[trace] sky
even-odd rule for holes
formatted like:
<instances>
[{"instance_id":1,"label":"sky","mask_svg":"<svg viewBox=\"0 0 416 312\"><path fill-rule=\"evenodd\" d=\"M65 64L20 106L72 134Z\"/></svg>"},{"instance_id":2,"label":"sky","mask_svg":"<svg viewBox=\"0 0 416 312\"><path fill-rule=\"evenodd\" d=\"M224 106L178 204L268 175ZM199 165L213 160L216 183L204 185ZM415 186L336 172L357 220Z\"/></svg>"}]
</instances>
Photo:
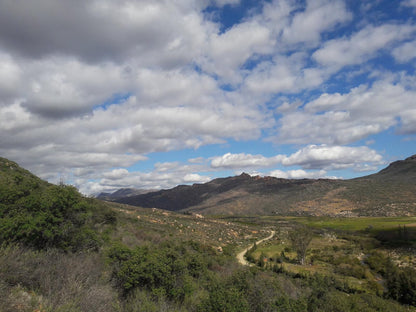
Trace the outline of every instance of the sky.
<instances>
[{"instance_id":1,"label":"sky","mask_svg":"<svg viewBox=\"0 0 416 312\"><path fill-rule=\"evenodd\" d=\"M416 0L305 0L71 0L0 0L0 156L10 159L48 181L75 185L84 194L91 195L127 187L150 189L170 188L180 184L203 183L215 178L237 175L245 172L254 175L288 178L352 178L374 173L396 160L406 158L416 153Z\"/></svg>"}]
</instances>

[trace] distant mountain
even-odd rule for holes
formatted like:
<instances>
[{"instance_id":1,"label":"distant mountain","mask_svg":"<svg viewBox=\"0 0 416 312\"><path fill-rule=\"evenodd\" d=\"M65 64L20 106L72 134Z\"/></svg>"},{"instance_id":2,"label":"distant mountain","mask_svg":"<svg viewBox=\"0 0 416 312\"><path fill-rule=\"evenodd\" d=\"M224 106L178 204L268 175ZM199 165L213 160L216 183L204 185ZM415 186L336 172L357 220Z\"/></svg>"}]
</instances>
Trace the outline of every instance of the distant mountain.
<instances>
[{"instance_id":1,"label":"distant mountain","mask_svg":"<svg viewBox=\"0 0 416 312\"><path fill-rule=\"evenodd\" d=\"M375 174L363 178L387 180L396 180L400 182L409 181L409 183L416 181L416 155L407 158L403 160L396 161L392 163L386 168Z\"/></svg>"},{"instance_id":2,"label":"distant mountain","mask_svg":"<svg viewBox=\"0 0 416 312\"><path fill-rule=\"evenodd\" d=\"M282 179L271 177L253 177L244 173L238 176L215 179L205 184L181 185L168 190L164 190L138 195L116 198L116 202L143 207L151 207L174 211L193 212L204 214L253 215L318 215L341 216L383 216L416 215L416 155L403 160L392 163L386 168L375 174L350 180L310 179Z\"/></svg>"},{"instance_id":3,"label":"distant mountain","mask_svg":"<svg viewBox=\"0 0 416 312\"><path fill-rule=\"evenodd\" d=\"M154 191L154 190L139 189L129 188L122 188L112 193L107 193L103 192L99 194L96 198L103 200L112 201L123 198L144 194Z\"/></svg>"}]
</instances>

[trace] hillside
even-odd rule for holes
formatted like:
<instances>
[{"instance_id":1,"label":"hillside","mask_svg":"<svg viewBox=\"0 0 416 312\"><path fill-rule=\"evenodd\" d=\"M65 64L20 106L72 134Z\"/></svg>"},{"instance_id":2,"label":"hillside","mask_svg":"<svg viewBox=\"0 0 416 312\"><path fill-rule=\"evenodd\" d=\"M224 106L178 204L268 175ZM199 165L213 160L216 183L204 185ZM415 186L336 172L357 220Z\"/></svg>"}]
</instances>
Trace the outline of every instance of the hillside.
<instances>
[{"instance_id":1,"label":"hillside","mask_svg":"<svg viewBox=\"0 0 416 312\"><path fill-rule=\"evenodd\" d=\"M375 174L362 178L363 179L383 180L390 181L396 181L400 183L414 183L416 180L416 155L407 158L403 160L396 161L392 163L387 167L379 172Z\"/></svg>"},{"instance_id":2,"label":"hillside","mask_svg":"<svg viewBox=\"0 0 416 312\"><path fill-rule=\"evenodd\" d=\"M187 211L213 215L311 215L320 216L324 215L335 216L389 216L416 215L416 155L403 160L394 162L378 173L364 177L348 180L310 179L295 180L281 179L270 177L253 177L244 173L239 176L215 179L205 184L183 185L170 189L133 196L117 198L116 202L149 208L153 207L173 211Z\"/></svg>"},{"instance_id":3,"label":"hillside","mask_svg":"<svg viewBox=\"0 0 416 312\"><path fill-rule=\"evenodd\" d=\"M130 197L132 196L145 194L153 191L151 190L140 189L128 188L122 188L112 193L108 193L104 192L100 193L96 198L98 199L110 201L114 201L121 198Z\"/></svg>"},{"instance_id":4,"label":"hillside","mask_svg":"<svg viewBox=\"0 0 416 312\"><path fill-rule=\"evenodd\" d=\"M18 243L35 249L54 248L69 251L98 249L104 240L100 232L115 222L114 212L109 209L97 204L97 201L83 197L75 187L67 185L54 185L46 182L9 160L0 157L0 244Z\"/></svg>"}]
</instances>

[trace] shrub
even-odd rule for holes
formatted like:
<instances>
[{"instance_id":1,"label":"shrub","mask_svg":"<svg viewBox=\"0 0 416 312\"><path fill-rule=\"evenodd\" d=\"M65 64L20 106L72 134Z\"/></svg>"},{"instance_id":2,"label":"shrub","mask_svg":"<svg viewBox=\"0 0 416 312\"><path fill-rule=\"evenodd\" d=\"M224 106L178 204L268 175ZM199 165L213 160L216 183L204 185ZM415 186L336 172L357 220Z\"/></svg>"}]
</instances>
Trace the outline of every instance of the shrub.
<instances>
[{"instance_id":1,"label":"shrub","mask_svg":"<svg viewBox=\"0 0 416 312\"><path fill-rule=\"evenodd\" d=\"M58 186L50 185L46 187L32 190L25 196L15 196L13 202L9 201L7 206L2 207L0 222L0 243L18 243L38 249L49 248L57 248L69 251L75 251L83 249L91 249L96 250L100 244L100 239L95 228L96 224L115 223L115 215L110 210L95 206L93 201L82 197L74 187L63 185Z\"/></svg>"},{"instance_id":2,"label":"shrub","mask_svg":"<svg viewBox=\"0 0 416 312\"><path fill-rule=\"evenodd\" d=\"M376 251L372 251L364 260L367 265L374 271L383 275L386 273L386 269L388 265L388 258L387 258L381 253Z\"/></svg>"},{"instance_id":3,"label":"shrub","mask_svg":"<svg viewBox=\"0 0 416 312\"><path fill-rule=\"evenodd\" d=\"M203 247L198 246L195 251L195 243L181 243L179 244L167 241L158 245L157 248L149 248L149 246L141 246L131 249L123 245L119 244L114 245L108 252L108 256L113 269L113 276L119 288L125 296L129 295L133 290L138 289L146 290L150 292L156 297L160 298L165 297L176 302L183 302L187 296L190 296L194 292L193 280L202 277L208 269L209 262L204 258L204 254L196 250L203 250Z\"/></svg>"},{"instance_id":4,"label":"shrub","mask_svg":"<svg viewBox=\"0 0 416 312\"><path fill-rule=\"evenodd\" d=\"M386 281L386 288L387 286L386 296L393 299L405 304L416 306L416 269L408 267L403 268L399 268L390 263L387 269L385 277Z\"/></svg>"},{"instance_id":5,"label":"shrub","mask_svg":"<svg viewBox=\"0 0 416 312\"><path fill-rule=\"evenodd\" d=\"M237 289L236 287L231 285L227 285L224 283L219 282L210 286L208 298L202 302L198 310L200 311L211 312L223 311L232 312L240 312L249 311L249 305L242 290Z\"/></svg>"},{"instance_id":6,"label":"shrub","mask_svg":"<svg viewBox=\"0 0 416 312\"><path fill-rule=\"evenodd\" d=\"M35 250L11 245L5 248L0 248L0 296L3 292L2 299L13 300L17 303L24 301L25 293L30 294L32 299L29 311L35 311L34 304L38 308L40 304L49 311L92 311L109 312L117 310L117 294L113 289L104 274L104 264L99 253L65 253L57 249L44 251ZM13 297L13 293L19 295ZM1 304L0 311L3 311Z\"/></svg>"}]
</instances>

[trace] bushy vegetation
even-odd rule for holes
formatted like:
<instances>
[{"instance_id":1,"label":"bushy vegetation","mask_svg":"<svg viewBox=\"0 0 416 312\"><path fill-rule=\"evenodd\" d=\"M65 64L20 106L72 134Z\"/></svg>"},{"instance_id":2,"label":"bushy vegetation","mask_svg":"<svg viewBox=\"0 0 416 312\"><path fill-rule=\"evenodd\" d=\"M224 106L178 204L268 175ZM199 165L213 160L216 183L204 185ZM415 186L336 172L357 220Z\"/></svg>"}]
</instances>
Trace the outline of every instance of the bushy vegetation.
<instances>
[{"instance_id":1,"label":"bushy vegetation","mask_svg":"<svg viewBox=\"0 0 416 312\"><path fill-rule=\"evenodd\" d=\"M54 312L97 311L104 312L119 311L118 293L109 282L109 277L106 273L104 260L101 254L94 252L71 253L56 249L36 250L21 246L10 245L0 249L0 312L31 312L35 311L44 312Z\"/></svg>"},{"instance_id":2,"label":"bushy vegetation","mask_svg":"<svg viewBox=\"0 0 416 312\"><path fill-rule=\"evenodd\" d=\"M113 276L118 286L124 295L128 295L134 290L138 288L151 292L155 296L160 297L165 297L173 301L181 303L188 299L192 295L196 288L196 281L201 277L205 277L208 268L212 267L217 257L211 248L208 249L196 242L178 243L171 241L167 241L160 244L155 248L149 245L141 246L131 249L120 244L115 245L108 251L108 255L113 271Z\"/></svg>"},{"instance_id":3,"label":"bushy vegetation","mask_svg":"<svg viewBox=\"0 0 416 312\"><path fill-rule=\"evenodd\" d=\"M115 220L114 212L98 205L95 201L82 196L75 187L67 185L51 185L39 179L11 162L7 162L3 160L0 165L0 244L18 243L38 249L49 248L57 248L65 250L97 249L100 245L102 239L97 231L97 225L106 224L114 224Z\"/></svg>"}]
</instances>

